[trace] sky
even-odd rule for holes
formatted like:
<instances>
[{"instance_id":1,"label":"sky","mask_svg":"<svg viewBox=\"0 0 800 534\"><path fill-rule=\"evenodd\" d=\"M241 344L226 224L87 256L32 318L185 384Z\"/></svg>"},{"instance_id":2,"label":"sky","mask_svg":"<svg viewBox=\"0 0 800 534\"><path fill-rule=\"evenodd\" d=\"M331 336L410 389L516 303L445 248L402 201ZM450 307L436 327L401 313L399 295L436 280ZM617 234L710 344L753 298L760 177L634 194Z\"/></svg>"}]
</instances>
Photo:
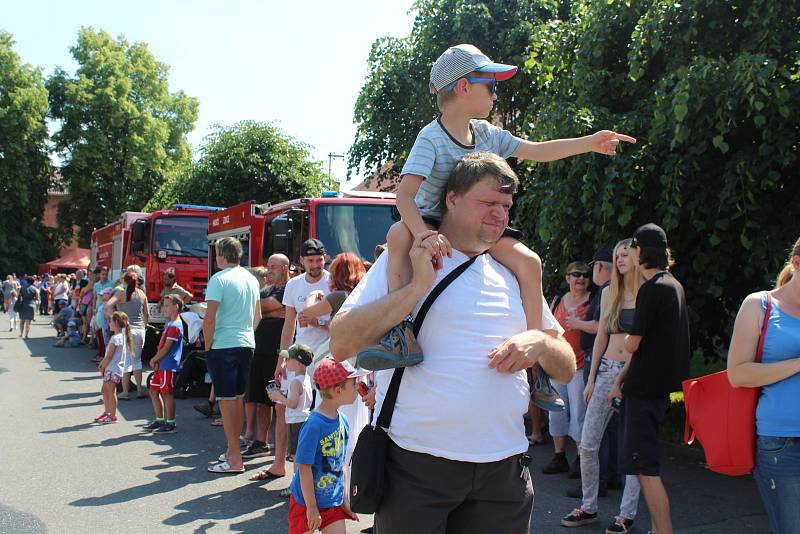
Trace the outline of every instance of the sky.
<instances>
[{"instance_id":1,"label":"sky","mask_svg":"<svg viewBox=\"0 0 800 534\"><path fill-rule=\"evenodd\" d=\"M275 123L285 133L312 146L312 155L328 168L328 153L345 154L354 140L353 107L367 73L367 61L372 43L381 36L408 36L413 25L412 0L288 0L216 0L127 1L49 0L36 2L4 2L0 28L13 34L15 49L25 63L42 68L45 76L51 75L57 65L73 75L77 67L68 49L76 44L78 31L83 25L106 31L115 37L122 35L130 42L145 42L156 59L169 65L170 92L181 90L199 99L199 117L188 141L197 149L214 124L229 126L242 119ZM333 158L332 177L343 181L347 169L343 158Z\"/></svg>"}]
</instances>

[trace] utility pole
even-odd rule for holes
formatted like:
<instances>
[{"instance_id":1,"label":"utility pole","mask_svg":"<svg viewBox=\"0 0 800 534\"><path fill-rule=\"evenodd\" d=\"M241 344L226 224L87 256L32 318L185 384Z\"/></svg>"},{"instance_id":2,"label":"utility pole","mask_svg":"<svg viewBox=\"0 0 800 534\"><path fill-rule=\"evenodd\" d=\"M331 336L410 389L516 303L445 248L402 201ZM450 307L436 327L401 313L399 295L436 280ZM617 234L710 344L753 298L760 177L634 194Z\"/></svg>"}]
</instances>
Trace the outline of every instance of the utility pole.
<instances>
[{"instance_id":1,"label":"utility pole","mask_svg":"<svg viewBox=\"0 0 800 534\"><path fill-rule=\"evenodd\" d=\"M328 186L332 189L333 180L332 179L332 163L333 159L337 158L344 159L346 155L342 154L337 154L332 152L328 154L329 161L328 176Z\"/></svg>"}]
</instances>

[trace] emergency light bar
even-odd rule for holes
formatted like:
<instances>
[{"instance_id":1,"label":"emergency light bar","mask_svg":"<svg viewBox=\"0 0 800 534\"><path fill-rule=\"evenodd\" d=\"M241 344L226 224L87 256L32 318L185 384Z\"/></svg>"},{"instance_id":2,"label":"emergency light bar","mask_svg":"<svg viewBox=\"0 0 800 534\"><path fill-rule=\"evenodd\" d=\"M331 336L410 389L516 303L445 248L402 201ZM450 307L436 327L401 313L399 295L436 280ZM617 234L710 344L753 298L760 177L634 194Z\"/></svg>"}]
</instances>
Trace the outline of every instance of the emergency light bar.
<instances>
[{"instance_id":1,"label":"emergency light bar","mask_svg":"<svg viewBox=\"0 0 800 534\"><path fill-rule=\"evenodd\" d=\"M212 211L220 211L226 208L221 207L197 205L187 204L173 204L171 209L194 209Z\"/></svg>"}]
</instances>

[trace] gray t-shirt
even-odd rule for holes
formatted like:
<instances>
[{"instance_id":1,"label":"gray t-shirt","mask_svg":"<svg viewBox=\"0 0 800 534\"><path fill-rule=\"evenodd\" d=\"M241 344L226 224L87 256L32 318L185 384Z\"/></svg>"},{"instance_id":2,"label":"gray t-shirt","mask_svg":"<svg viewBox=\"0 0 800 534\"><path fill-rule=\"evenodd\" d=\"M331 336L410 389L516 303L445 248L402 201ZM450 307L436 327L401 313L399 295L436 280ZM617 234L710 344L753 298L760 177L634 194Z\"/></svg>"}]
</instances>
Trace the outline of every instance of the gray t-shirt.
<instances>
[{"instance_id":1,"label":"gray t-shirt","mask_svg":"<svg viewBox=\"0 0 800 534\"><path fill-rule=\"evenodd\" d=\"M466 146L454 139L437 118L420 131L400 175L415 174L424 178L415 198L415 202L421 215L440 220L442 211L440 204L442 192L454 167L465 155L475 152L490 152L505 158L513 156L517 151L523 140L500 128L484 120L470 120L470 127L473 133L473 146Z\"/></svg>"}]
</instances>

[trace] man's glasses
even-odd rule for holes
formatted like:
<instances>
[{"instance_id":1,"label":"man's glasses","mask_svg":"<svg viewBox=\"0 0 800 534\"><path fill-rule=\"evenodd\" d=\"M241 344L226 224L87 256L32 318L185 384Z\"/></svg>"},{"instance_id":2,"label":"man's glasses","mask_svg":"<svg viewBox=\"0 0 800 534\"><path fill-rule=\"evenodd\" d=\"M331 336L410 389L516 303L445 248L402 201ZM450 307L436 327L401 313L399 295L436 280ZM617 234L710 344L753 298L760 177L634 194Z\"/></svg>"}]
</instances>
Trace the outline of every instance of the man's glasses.
<instances>
[{"instance_id":1,"label":"man's glasses","mask_svg":"<svg viewBox=\"0 0 800 534\"><path fill-rule=\"evenodd\" d=\"M575 278L583 278L588 279L591 277L590 273L585 272L581 272L573 271L575 272L570 272L566 274Z\"/></svg>"},{"instance_id":2,"label":"man's glasses","mask_svg":"<svg viewBox=\"0 0 800 534\"><path fill-rule=\"evenodd\" d=\"M484 83L488 84L489 93L493 95L496 94L497 80L493 78L475 77L464 77L470 83ZM447 91L453 91L456 85L460 79L453 82L447 86Z\"/></svg>"}]
</instances>

